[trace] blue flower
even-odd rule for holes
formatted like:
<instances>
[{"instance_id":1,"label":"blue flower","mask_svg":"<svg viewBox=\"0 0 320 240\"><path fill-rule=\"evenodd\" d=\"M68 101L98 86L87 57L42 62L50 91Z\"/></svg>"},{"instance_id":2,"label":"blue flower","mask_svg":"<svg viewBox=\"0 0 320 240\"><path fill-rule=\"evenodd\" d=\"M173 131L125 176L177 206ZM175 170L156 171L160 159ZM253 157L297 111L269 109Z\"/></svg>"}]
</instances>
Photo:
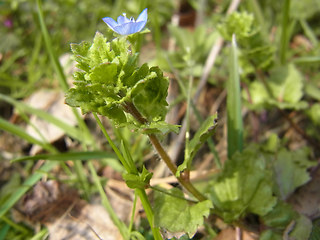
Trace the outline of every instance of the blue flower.
<instances>
[{"instance_id":1,"label":"blue flower","mask_svg":"<svg viewBox=\"0 0 320 240\"><path fill-rule=\"evenodd\" d=\"M143 29L146 24L147 20L147 8L141 12L141 13L137 19L136 21L132 16L129 20L124 12L123 14L124 15L117 18L117 22L111 18L110 17L106 17L102 19L113 31L121 35L129 35L134 33L139 32Z\"/></svg>"}]
</instances>

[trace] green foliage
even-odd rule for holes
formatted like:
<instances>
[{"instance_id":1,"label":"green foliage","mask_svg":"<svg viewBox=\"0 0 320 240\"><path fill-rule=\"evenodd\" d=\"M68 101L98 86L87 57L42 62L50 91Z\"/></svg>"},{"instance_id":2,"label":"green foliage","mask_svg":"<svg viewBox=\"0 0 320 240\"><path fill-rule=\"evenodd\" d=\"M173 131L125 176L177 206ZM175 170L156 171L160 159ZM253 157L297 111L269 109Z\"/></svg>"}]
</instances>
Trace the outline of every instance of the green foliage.
<instances>
[{"instance_id":1,"label":"green foliage","mask_svg":"<svg viewBox=\"0 0 320 240\"><path fill-rule=\"evenodd\" d=\"M283 200L287 198L297 187L301 186L310 180L309 172L308 174L307 169L317 164L316 161L312 162L308 160L309 153L307 149L302 149L295 151L289 151L285 149L280 149L275 156L275 160L273 164L275 179L277 183L278 189L278 196Z\"/></svg>"},{"instance_id":2,"label":"green foliage","mask_svg":"<svg viewBox=\"0 0 320 240\"><path fill-rule=\"evenodd\" d=\"M307 19L313 17L320 9L320 5L319 1L315 0L306 0L302 1L296 0L291 0L290 11L291 16L296 19Z\"/></svg>"},{"instance_id":3,"label":"green foliage","mask_svg":"<svg viewBox=\"0 0 320 240\"><path fill-rule=\"evenodd\" d=\"M200 148L207 140L209 138L215 133L215 131L217 124L217 114L214 115L209 117L202 123L202 124L188 145L189 149L186 150L188 153L182 164L178 167L176 175L179 176L182 171L186 169L190 169L192 161L196 154Z\"/></svg>"},{"instance_id":4,"label":"green foliage","mask_svg":"<svg viewBox=\"0 0 320 240\"><path fill-rule=\"evenodd\" d=\"M307 114L315 125L320 126L320 104L318 103L314 104L313 104L310 109L307 110Z\"/></svg>"},{"instance_id":5,"label":"green foliage","mask_svg":"<svg viewBox=\"0 0 320 240\"><path fill-rule=\"evenodd\" d=\"M253 104L248 105L250 108L259 109L271 107L277 107L281 109L297 109L295 110L304 109L307 107L307 103L301 100L303 93L303 78L301 74L297 68L292 64L287 65L278 67L271 70L269 79L265 84L255 81L249 85L249 92ZM248 99L247 95L244 92L244 97L247 101Z\"/></svg>"},{"instance_id":6,"label":"green foliage","mask_svg":"<svg viewBox=\"0 0 320 240\"><path fill-rule=\"evenodd\" d=\"M175 233L184 232L188 233L189 237L191 237L196 233L197 227L203 224L203 218L208 217L212 203L208 200L194 204L189 203L188 201L183 199L184 196L180 189L174 188L169 191L170 195L159 192L155 192L155 204L154 208L155 212L155 225L164 229L173 234Z\"/></svg>"},{"instance_id":7,"label":"green foliage","mask_svg":"<svg viewBox=\"0 0 320 240\"><path fill-rule=\"evenodd\" d=\"M233 155L232 159L227 161L222 172L210 181L210 187L209 191L210 197L215 207L214 211L219 215L227 222L235 221L249 213L253 213L262 216L270 212L276 203L276 197L273 196L272 172L267 167L267 158L254 147L250 146L241 153L237 153Z\"/></svg>"},{"instance_id":8,"label":"green foliage","mask_svg":"<svg viewBox=\"0 0 320 240\"><path fill-rule=\"evenodd\" d=\"M177 50L169 53L169 57L170 61L175 69L178 69L180 74L185 77L190 74L190 70L188 64L185 60L188 56L192 56L191 58L193 69L193 76L201 76L206 58L211 49L212 45L218 36L216 32L210 32L203 26L198 26L193 32L189 30L169 25L169 30L176 42Z\"/></svg>"},{"instance_id":9,"label":"green foliage","mask_svg":"<svg viewBox=\"0 0 320 240\"><path fill-rule=\"evenodd\" d=\"M238 151L241 152L243 148L243 122L241 110L241 97L239 69L238 56L238 50L236 41L236 37L237 36L233 35L232 44L229 59L229 77L226 84L227 94L227 131L228 157L231 158L234 153Z\"/></svg>"},{"instance_id":10,"label":"green foliage","mask_svg":"<svg viewBox=\"0 0 320 240\"><path fill-rule=\"evenodd\" d=\"M230 41L231 41L233 33L234 34L235 34L239 43L246 40L246 39L254 34L253 29L254 20L254 16L253 15L246 12L238 13L240 12L235 12L231 14L225 19L224 23L219 25L218 29L221 35L226 39Z\"/></svg>"},{"instance_id":11,"label":"green foliage","mask_svg":"<svg viewBox=\"0 0 320 240\"><path fill-rule=\"evenodd\" d=\"M273 57L275 50L273 46L269 44L263 36L262 30L258 27L252 14L246 12L238 13L240 12L235 12L227 16L222 24L218 25L218 29L221 35L227 40L231 41L233 33L236 35L237 42L240 48L240 61L243 74L249 74L255 72L256 69L261 69L265 70L269 69L272 65L274 60Z\"/></svg>"},{"instance_id":12,"label":"green foliage","mask_svg":"<svg viewBox=\"0 0 320 240\"><path fill-rule=\"evenodd\" d=\"M162 71L157 67L153 67L149 68L147 64L137 67L137 54L132 54L130 50L130 46L125 37L120 38L116 38L109 42L102 34L97 32L92 45L87 42L71 45L72 50L78 63L77 67L82 70L75 73L75 87L70 89L66 95L66 103L74 107L80 107L83 113L92 112L96 112L111 119L118 125L129 123L136 125L142 124L127 113L135 115L130 105L132 103L142 116L150 122L163 120L167 111L167 104L166 100L168 85L168 80L163 75Z\"/></svg>"},{"instance_id":13,"label":"green foliage","mask_svg":"<svg viewBox=\"0 0 320 240\"><path fill-rule=\"evenodd\" d=\"M150 179L151 179L153 174L151 173L143 166L143 169L141 173L137 175L138 174L133 174L127 173L122 175L122 176L126 183L128 187L134 189L139 188L144 189L148 187L149 185Z\"/></svg>"},{"instance_id":14,"label":"green foliage","mask_svg":"<svg viewBox=\"0 0 320 240\"><path fill-rule=\"evenodd\" d=\"M290 205L283 202L279 201L275 207L274 207L273 211L269 213L261 218L264 224L270 229L263 232L261 235L260 239L269 240L278 239L282 239L282 236L287 235L292 239L297 240L308 240L312 229L312 224L310 220L304 216L294 211Z\"/></svg>"},{"instance_id":15,"label":"green foliage","mask_svg":"<svg viewBox=\"0 0 320 240\"><path fill-rule=\"evenodd\" d=\"M312 230L309 240L315 240L320 239L320 219L318 219L314 221Z\"/></svg>"}]
</instances>

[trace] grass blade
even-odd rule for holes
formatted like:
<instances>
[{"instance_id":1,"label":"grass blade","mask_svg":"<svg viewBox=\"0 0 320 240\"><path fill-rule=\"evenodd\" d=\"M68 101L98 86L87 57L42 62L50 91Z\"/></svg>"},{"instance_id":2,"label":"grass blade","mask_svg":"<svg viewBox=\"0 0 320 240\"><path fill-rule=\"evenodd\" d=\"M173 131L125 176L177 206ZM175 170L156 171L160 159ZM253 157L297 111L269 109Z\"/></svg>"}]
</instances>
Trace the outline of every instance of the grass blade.
<instances>
[{"instance_id":1,"label":"grass blade","mask_svg":"<svg viewBox=\"0 0 320 240\"><path fill-rule=\"evenodd\" d=\"M281 31L280 44L279 53L280 59L280 63L284 65L286 61L286 56L288 44L289 39L288 38L288 28L289 20L290 4L290 0L284 0L282 11L283 15L282 16Z\"/></svg>"},{"instance_id":2,"label":"grass blade","mask_svg":"<svg viewBox=\"0 0 320 240\"><path fill-rule=\"evenodd\" d=\"M50 123L56 126L62 130L69 136L76 139L80 141L83 141L83 133L75 127L62 121L59 119L42 110L34 108L22 102L16 100L10 97L0 93L0 100L6 101L7 102L11 104L16 108L22 111L36 116L43 119L49 123Z\"/></svg>"},{"instance_id":3,"label":"grass blade","mask_svg":"<svg viewBox=\"0 0 320 240\"><path fill-rule=\"evenodd\" d=\"M29 160L35 161L38 160L49 160L59 161L80 160L100 159L107 158L115 158L115 154L101 151L88 151L84 152L70 152L54 154L41 154L34 156L27 156L11 160L11 162L19 162Z\"/></svg>"},{"instance_id":4,"label":"grass blade","mask_svg":"<svg viewBox=\"0 0 320 240\"><path fill-rule=\"evenodd\" d=\"M19 137L29 142L29 143L36 144L40 146L44 149L49 151L50 152L57 152L57 151L53 146L48 143L40 141L37 139L28 134L21 128L7 121L2 118L0 118L0 129L2 129Z\"/></svg>"},{"instance_id":5,"label":"grass blade","mask_svg":"<svg viewBox=\"0 0 320 240\"><path fill-rule=\"evenodd\" d=\"M230 158L234 153L238 151L242 151L243 145L243 124L241 112L241 105L240 82L237 49L235 35L233 35L229 64L230 70L230 76L227 82L227 114L228 118L227 122L228 136L227 134L228 140L228 157Z\"/></svg>"}]
</instances>

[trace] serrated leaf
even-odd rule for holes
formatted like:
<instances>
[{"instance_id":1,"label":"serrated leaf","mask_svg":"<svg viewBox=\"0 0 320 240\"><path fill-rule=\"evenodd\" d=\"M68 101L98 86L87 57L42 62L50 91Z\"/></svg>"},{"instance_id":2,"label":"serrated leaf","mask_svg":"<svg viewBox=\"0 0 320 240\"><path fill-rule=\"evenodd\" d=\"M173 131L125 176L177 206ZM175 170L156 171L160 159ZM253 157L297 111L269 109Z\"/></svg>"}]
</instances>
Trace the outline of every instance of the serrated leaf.
<instances>
[{"instance_id":1,"label":"serrated leaf","mask_svg":"<svg viewBox=\"0 0 320 240\"><path fill-rule=\"evenodd\" d=\"M217 114L216 114L207 118L202 124L192 139L189 143L189 149L185 149L188 153L183 163L178 167L177 172L177 177L184 170L188 168L190 168L191 163L196 154L200 148L207 140L210 137L214 134L217 124Z\"/></svg>"},{"instance_id":2,"label":"serrated leaf","mask_svg":"<svg viewBox=\"0 0 320 240\"><path fill-rule=\"evenodd\" d=\"M171 195L165 194L161 192L155 192L155 204L154 208L155 216L155 226L163 228L172 233L183 232L187 233L191 237L196 233L197 228L203 224L203 218L208 216L212 207L212 203L208 200L191 205L187 200L181 199L184 196L180 189L174 188L170 190ZM180 198L173 197L175 196Z\"/></svg>"},{"instance_id":3,"label":"serrated leaf","mask_svg":"<svg viewBox=\"0 0 320 240\"><path fill-rule=\"evenodd\" d=\"M141 173L138 174L140 175L127 173L122 175L122 176L126 183L128 187L133 189L138 188L144 189L149 186L150 180L152 177L153 173L148 172L148 171L143 165L143 169Z\"/></svg>"},{"instance_id":4,"label":"serrated leaf","mask_svg":"<svg viewBox=\"0 0 320 240\"><path fill-rule=\"evenodd\" d=\"M312 162L308 160L308 153L303 149L294 152L290 152L285 149L281 149L277 154L276 159L274 163L274 169L276 181L278 186L279 192L281 199L285 199L292 193L293 193L296 188L304 184L310 180L310 177L307 169L316 164L316 162Z\"/></svg>"},{"instance_id":5,"label":"serrated leaf","mask_svg":"<svg viewBox=\"0 0 320 240\"><path fill-rule=\"evenodd\" d=\"M79 44L73 44L72 49L81 70L75 73L75 87L69 90L66 96L66 103L73 107L80 107L83 113L96 112L109 118L118 126L133 125L137 125L137 121L131 116L129 116L130 111L124 107L124 102L133 103L142 116L150 122L163 120L167 111L167 104L166 99L168 87L168 79L164 77L162 71L156 67L148 68L147 63L137 68L138 60L138 54L132 54L128 41L122 37L113 39L111 42L106 42L107 40L101 33L97 32L92 45L86 42ZM163 123L161 128L159 124L159 131L168 131Z\"/></svg>"},{"instance_id":6,"label":"serrated leaf","mask_svg":"<svg viewBox=\"0 0 320 240\"><path fill-rule=\"evenodd\" d=\"M90 59L90 62L91 66L96 66L102 64L102 63L111 62L115 56L114 52L110 50L110 43L107 42L107 40L101 33L97 32L96 32L93 43L88 54Z\"/></svg>"},{"instance_id":7,"label":"serrated leaf","mask_svg":"<svg viewBox=\"0 0 320 240\"><path fill-rule=\"evenodd\" d=\"M77 62L77 63L76 67L87 72L89 71L90 67L90 59L88 58L88 54L90 46L90 43L84 41L79 44L71 44L71 49L74 55L74 57Z\"/></svg>"},{"instance_id":8,"label":"serrated leaf","mask_svg":"<svg viewBox=\"0 0 320 240\"><path fill-rule=\"evenodd\" d=\"M223 170L217 177L210 182L210 187L209 191L211 200L216 207L215 210L219 215L223 217L226 222L232 222L242 217L251 212L262 216L271 211L276 202L276 197L273 196L273 183L271 179L271 172L267 169L265 157L256 150L254 146L250 146L241 153L236 153L231 160L227 161Z\"/></svg>"}]
</instances>

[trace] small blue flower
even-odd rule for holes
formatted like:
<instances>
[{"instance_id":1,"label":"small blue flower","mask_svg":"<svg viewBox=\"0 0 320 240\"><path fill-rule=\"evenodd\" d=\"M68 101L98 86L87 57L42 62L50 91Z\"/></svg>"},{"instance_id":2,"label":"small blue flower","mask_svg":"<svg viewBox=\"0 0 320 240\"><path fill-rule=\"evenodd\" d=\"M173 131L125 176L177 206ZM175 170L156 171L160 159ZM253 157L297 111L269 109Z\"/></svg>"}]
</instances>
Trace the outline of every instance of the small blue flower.
<instances>
[{"instance_id":1,"label":"small blue flower","mask_svg":"<svg viewBox=\"0 0 320 240\"><path fill-rule=\"evenodd\" d=\"M102 19L113 31L121 35L129 35L134 33L139 32L143 29L146 24L148 16L147 15L147 8L146 7L141 13L137 19L136 21L132 16L129 20L124 12L123 14L124 15L117 18L117 22L111 18L110 17L106 17Z\"/></svg>"}]
</instances>

